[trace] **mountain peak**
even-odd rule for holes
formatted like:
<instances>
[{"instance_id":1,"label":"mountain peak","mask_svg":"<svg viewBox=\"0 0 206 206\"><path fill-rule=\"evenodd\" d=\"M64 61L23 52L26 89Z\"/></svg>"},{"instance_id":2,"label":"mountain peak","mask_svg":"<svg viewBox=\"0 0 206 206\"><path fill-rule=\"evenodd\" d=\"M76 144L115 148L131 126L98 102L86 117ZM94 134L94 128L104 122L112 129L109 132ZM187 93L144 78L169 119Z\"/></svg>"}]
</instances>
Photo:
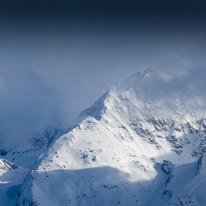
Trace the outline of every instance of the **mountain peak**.
<instances>
[{"instance_id":1,"label":"mountain peak","mask_svg":"<svg viewBox=\"0 0 206 206\"><path fill-rule=\"evenodd\" d=\"M137 71L137 72L132 74L125 80L120 83L119 86L121 85L122 88L127 88L132 87L138 84L142 81L150 77L151 78L155 78L156 72L150 68L147 69L143 71Z\"/></svg>"},{"instance_id":2,"label":"mountain peak","mask_svg":"<svg viewBox=\"0 0 206 206\"><path fill-rule=\"evenodd\" d=\"M150 68L139 73L139 71L131 75L125 80L113 86L89 108L83 111L80 115L79 121L84 120L87 116L91 116L99 120L100 120L105 113L113 113L113 115L125 112L126 117L128 115L126 111L132 111L134 115L143 116L153 115L159 118L163 117L183 119L188 118L188 116L195 116L198 118L205 116L206 112L205 108L206 96L202 90L200 90L199 83L201 86L201 81L197 81L197 77L192 77L191 74L182 76L160 73L162 72L155 71Z\"/></svg>"}]
</instances>

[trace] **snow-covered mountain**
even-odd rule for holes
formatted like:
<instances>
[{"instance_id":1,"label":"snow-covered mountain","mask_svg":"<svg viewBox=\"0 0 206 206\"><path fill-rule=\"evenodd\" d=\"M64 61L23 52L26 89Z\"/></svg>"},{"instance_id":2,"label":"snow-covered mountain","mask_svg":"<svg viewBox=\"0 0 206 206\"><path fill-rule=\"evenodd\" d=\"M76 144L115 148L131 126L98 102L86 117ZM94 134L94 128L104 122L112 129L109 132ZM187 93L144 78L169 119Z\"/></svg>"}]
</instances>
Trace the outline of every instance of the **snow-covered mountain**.
<instances>
[{"instance_id":1,"label":"snow-covered mountain","mask_svg":"<svg viewBox=\"0 0 206 206\"><path fill-rule=\"evenodd\" d=\"M59 128L52 127L46 127L9 151L0 150L0 205L39 206L49 205L53 206L66 205L121 205L162 206L171 205L180 206L189 205L202 206L206 204L206 198L204 194L206 187L206 109L205 105L206 101L205 82L206 71L202 69L173 74L155 72L149 69L143 72L137 72L124 81L112 87L89 108L81 113L75 126L66 133Z\"/></svg>"},{"instance_id":2,"label":"snow-covered mountain","mask_svg":"<svg viewBox=\"0 0 206 206\"><path fill-rule=\"evenodd\" d=\"M14 163L18 165L20 165L27 168L31 168L34 164L37 159L42 153L46 152L52 142L63 134L63 130L59 128L51 126L45 126L37 133L35 133L12 149L12 150L7 152L4 157L5 158Z\"/></svg>"},{"instance_id":3,"label":"snow-covered mountain","mask_svg":"<svg viewBox=\"0 0 206 206\"><path fill-rule=\"evenodd\" d=\"M18 192L23 182L25 177L29 170L20 166L17 166L14 164L5 159L1 158L0 159L0 205L7 206L13 206L16 204L18 196Z\"/></svg>"},{"instance_id":4,"label":"snow-covered mountain","mask_svg":"<svg viewBox=\"0 0 206 206\"><path fill-rule=\"evenodd\" d=\"M34 134L30 137L23 141L12 149L10 151L0 150L0 195L0 205L7 206L12 206L16 205L17 200L19 193L19 191L29 171L34 167L35 163L40 155L48 150L48 148L53 141L64 133L61 128L58 129L52 126L44 126L39 132Z\"/></svg>"},{"instance_id":5,"label":"snow-covered mountain","mask_svg":"<svg viewBox=\"0 0 206 206\"><path fill-rule=\"evenodd\" d=\"M55 205L140 205L144 206L155 205L161 206L172 205L197 205L202 206L206 204L206 197L204 193L206 186L206 158L205 154L206 150L206 99L204 75L204 70L199 70L197 74L192 72L174 75L166 75L150 70L132 75L123 82L112 87L89 108L80 114L78 124L71 130L57 139L49 148L47 152L40 157L35 167L27 177L19 194L18 205Z\"/></svg>"}]
</instances>

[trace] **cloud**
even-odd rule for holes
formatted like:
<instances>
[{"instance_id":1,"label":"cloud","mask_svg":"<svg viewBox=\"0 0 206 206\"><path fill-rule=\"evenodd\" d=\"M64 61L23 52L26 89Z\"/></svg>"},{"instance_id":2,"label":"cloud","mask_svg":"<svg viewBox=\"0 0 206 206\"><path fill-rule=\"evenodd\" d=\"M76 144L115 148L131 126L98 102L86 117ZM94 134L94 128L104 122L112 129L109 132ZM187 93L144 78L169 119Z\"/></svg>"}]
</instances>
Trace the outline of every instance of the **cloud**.
<instances>
[{"instance_id":1,"label":"cloud","mask_svg":"<svg viewBox=\"0 0 206 206\"><path fill-rule=\"evenodd\" d=\"M11 146L28 136L38 128L47 123L55 118L58 122L57 115L58 108L56 108L56 104L53 92L48 87L34 71L29 69L21 69L17 68L4 69L1 70L2 78L4 82L4 86L0 94L1 101L0 102L0 124L1 128L0 132L3 139L7 146L9 145Z\"/></svg>"},{"instance_id":2,"label":"cloud","mask_svg":"<svg viewBox=\"0 0 206 206\"><path fill-rule=\"evenodd\" d=\"M5 145L10 146L17 143L21 139L26 138L34 131L38 130L40 126L48 123L61 122L65 127L69 127L74 121L77 115L84 109L88 107L112 85L127 78L131 74L139 70L144 70L150 67L155 70L159 70L165 73L165 79L170 80L170 74L178 76L184 76L186 70L205 68L206 62L205 58L206 52L206 47L203 34L205 30L188 32L172 31L167 31L147 30L146 28L130 29L126 27L114 29L108 28L99 29L85 27L74 30L73 26L71 30L59 30L56 28L50 31L30 31L21 33L17 31L11 32L4 36L0 35L0 39L2 43L0 50L0 118L0 133L4 139ZM203 78L206 75L202 73Z\"/></svg>"},{"instance_id":3,"label":"cloud","mask_svg":"<svg viewBox=\"0 0 206 206\"><path fill-rule=\"evenodd\" d=\"M4 84L2 77L0 75L0 92L3 88Z\"/></svg>"}]
</instances>

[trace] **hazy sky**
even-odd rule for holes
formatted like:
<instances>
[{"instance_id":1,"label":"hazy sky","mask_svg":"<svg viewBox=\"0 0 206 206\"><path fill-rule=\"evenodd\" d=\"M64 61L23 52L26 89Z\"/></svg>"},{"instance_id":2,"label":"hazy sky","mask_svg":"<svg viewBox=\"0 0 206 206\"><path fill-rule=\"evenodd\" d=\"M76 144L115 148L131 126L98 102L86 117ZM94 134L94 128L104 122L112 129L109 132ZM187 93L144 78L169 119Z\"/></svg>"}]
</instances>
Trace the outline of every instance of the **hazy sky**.
<instances>
[{"instance_id":1,"label":"hazy sky","mask_svg":"<svg viewBox=\"0 0 206 206\"><path fill-rule=\"evenodd\" d=\"M0 48L0 133L4 141L1 145L12 145L29 135L43 125L49 122L61 123L65 126L70 126L79 112L89 106L113 84L127 78L131 73L151 67L155 69L170 72L175 72L191 68L204 68L206 64L205 17L205 6L202 1L194 3L183 1L179 3L175 1L147 1L141 4L136 1L126 2L128 1L102 1L98 4L93 1L86 3L82 1L67 3L63 1L35 1L22 1L17 4L10 0L1 7L1 13Z\"/></svg>"}]
</instances>

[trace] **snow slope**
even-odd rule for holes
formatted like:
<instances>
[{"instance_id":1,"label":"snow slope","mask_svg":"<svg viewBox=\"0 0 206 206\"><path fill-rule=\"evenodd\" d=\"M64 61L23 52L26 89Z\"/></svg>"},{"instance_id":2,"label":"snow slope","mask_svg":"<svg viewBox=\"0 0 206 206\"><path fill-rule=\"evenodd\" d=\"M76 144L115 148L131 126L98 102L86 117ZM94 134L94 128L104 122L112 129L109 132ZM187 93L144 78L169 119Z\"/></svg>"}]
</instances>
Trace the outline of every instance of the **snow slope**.
<instances>
[{"instance_id":1,"label":"snow slope","mask_svg":"<svg viewBox=\"0 0 206 206\"><path fill-rule=\"evenodd\" d=\"M81 113L79 117L79 122L73 129L56 140L39 160L24 183L19 196L18 205L49 205L53 206L62 205L138 205L148 206L153 205L163 206L170 205L197 205L202 206L206 204L206 198L204 194L206 187L206 158L204 154L206 150L206 111L205 104L206 100L204 74L204 70L199 70L197 74L192 71L184 74L174 75L163 74L150 70L132 75L123 82L112 87L93 105Z\"/></svg>"},{"instance_id":2,"label":"snow slope","mask_svg":"<svg viewBox=\"0 0 206 206\"><path fill-rule=\"evenodd\" d=\"M27 168L31 168L34 164L35 162L42 153L46 152L50 144L57 138L63 134L63 133L62 129L58 129L54 127L50 126L47 126L43 128L39 132L34 134L30 137L23 141L18 145L15 147L5 155L3 157L8 160L18 165L20 165Z\"/></svg>"},{"instance_id":3,"label":"snow slope","mask_svg":"<svg viewBox=\"0 0 206 206\"><path fill-rule=\"evenodd\" d=\"M17 198L18 197L17 194L23 182L25 177L29 170L22 167L19 167L15 165L7 160L2 158L0 158L0 205L10 206L14 206L16 204Z\"/></svg>"},{"instance_id":4,"label":"snow slope","mask_svg":"<svg viewBox=\"0 0 206 206\"><path fill-rule=\"evenodd\" d=\"M63 134L62 130L54 128L52 126L42 128L42 130L28 138L15 147L10 151L0 150L0 165L0 205L3 206L15 205L19 194L19 191L29 170L33 168L40 155L45 152L46 152L50 144L57 138Z\"/></svg>"}]
</instances>

